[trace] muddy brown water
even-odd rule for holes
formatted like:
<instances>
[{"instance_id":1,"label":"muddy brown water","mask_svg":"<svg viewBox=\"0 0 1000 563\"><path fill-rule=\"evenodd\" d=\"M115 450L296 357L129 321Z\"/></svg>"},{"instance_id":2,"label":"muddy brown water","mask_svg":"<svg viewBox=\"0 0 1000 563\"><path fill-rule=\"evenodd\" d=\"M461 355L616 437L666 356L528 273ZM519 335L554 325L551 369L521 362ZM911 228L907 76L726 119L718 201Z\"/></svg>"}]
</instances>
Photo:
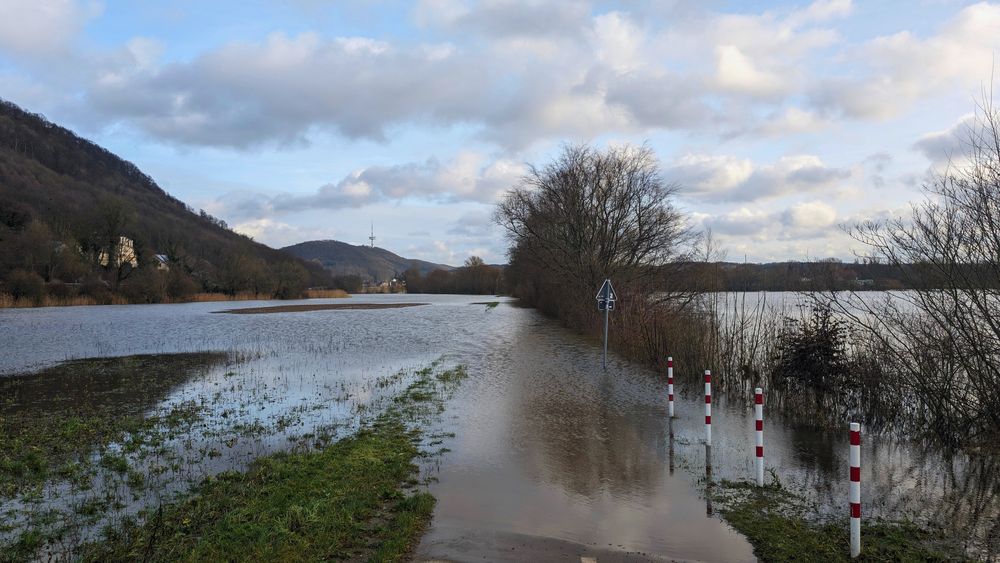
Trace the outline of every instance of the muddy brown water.
<instances>
[{"instance_id":1,"label":"muddy brown water","mask_svg":"<svg viewBox=\"0 0 1000 563\"><path fill-rule=\"evenodd\" d=\"M241 360L184 385L165 399L164 405L200 399L212 412L202 429L164 444L184 455L166 460L178 467L176 479L148 476L149 490L131 497L112 519L164 500L207 475L244 466L254 457L290 447L323 426L349 429L361 410L378 408L378 399L394 389L380 389L373 381L401 370L416 370L443 356L446 364L466 364L469 374L432 432L455 433L441 445L451 450L424 466L438 501L432 525L418 548L418 557L458 560L578 560L583 555L602 560L659 560L752 561L751 547L715 514L700 492L705 471L700 366L677 366L678 398L671 446L664 375L613 357L604 372L599 347L536 313L505 301L495 309L482 305L483 296L352 296L351 303L381 305L427 302L425 307L215 316L219 303L0 310L0 373L24 372L73 358L171 352L219 350L235 354ZM866 517L933 519L948 524L947 532L996 550L998 489L996 459L949 459L891 439L866 435L863 447L862 495ZM847 514L847 432L813 430L807 424L767 413L765 427L767 462L783 484L807 495L831 515ZM749 405L719 398L713 413L713 478L749 479L753 472L753 423ZM91 491L67 493L67 488L53 485L40 509L102 494L100 480ZM294 302L247 302L240 305L255 307L344 303L340 299ZM234 419L245 427L267 426L271 432L225 432L212 424L232 424ZM24 506L16 499L0 499L0 514L10 514ZM107 486L120 491L124 480L109 478ZM136 460L136 468L157 462ZM187 455L212 450L212 456Z\"/></svg>"}]
</instances>

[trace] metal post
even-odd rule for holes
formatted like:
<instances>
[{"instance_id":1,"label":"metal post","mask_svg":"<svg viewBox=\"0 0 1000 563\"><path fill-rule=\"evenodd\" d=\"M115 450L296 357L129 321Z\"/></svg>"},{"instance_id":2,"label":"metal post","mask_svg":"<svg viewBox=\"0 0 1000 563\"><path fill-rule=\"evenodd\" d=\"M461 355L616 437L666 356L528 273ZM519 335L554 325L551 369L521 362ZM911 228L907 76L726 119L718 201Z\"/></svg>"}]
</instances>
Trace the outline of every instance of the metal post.
<instances>
[{"instance_id":1,"label":"metal post","mask_svg":"<svg viewBox=\"0 0 1000 563\"><path fill-rule=\"evenodd\" d=\"M607 305L604 310L604 346L603 367L606 371L607 363L608 336L609 311Z\"/></svg>"},{"instance_id":2,"label":"metal post","mask_svg":"<svg viewBox=\"0 0 1000 563\"><path fill-rule=\"evenodd\" d=\"M860 447L861 443L860 430L860 423L850 423L850 441L849 452L850 474L849 493L850 515L850 547L851 559L859 556L861 552L861 507L860 474L861 456Z\"/></svg>"},{"instance_id":3,"label":"metal post","mask_svg":"<svg viewBox=\"0 0 1000 563\"><path fill-rule=\"evenodd\" d=\"M761 388L755 388L755 439L756 477L758 486L764 486L764 454L763 431L763 392Z\"/></svg>"},{"instance_id":4,"label":"metal post","mask_svg":"<svg viewBox=\"0 0 1000 563\"><path fill-rule=\"evenodd\" d=\"M711 370L705 370L705 413L706 445L710 447L712 443L711 422Z\"/></svg>"},{"instance_id":5,"label":"metal post","mask_svg":"<svg viewBox=\"0 0 1000 563\"><path fill-rule=\"evenodd\" d=\"M668 416L672 419L674 416L674 392L673 369L673 362L672 357L668 357L667 362L668 392Z\"/></svg>"}]
</instances>

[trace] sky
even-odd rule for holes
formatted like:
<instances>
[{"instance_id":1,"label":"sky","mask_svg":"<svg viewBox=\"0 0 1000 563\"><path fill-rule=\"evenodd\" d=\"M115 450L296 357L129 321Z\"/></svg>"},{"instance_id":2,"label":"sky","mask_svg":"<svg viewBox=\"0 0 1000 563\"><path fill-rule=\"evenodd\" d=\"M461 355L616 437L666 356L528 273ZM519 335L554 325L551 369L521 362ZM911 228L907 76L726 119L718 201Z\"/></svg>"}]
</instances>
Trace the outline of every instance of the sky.
<instances>
[{"instance_id":1,"label":"sky","mask_svg":"<svg viewBox=\"0 0 1000 563\"><path fill-rule=\"evenodd\" d=\"M463 0L277 1L0 0L0 96L75 131L139 166L171 194L228 222L236 230L275 248L317 238L366 244L373 223L377 244L407 257L457 265L472 254L492 263L506 262L504 234L491 221L493 204L534 165L545 165L567 144L649 144L660 160L664 180L678 185L677 205L687 213L694 229L710 230L729 260L769 261L838 258L850 260L862 250L844 230L862 221L905 215L911 202L924 198L923 186L961 151L961 133L992 88L1000 49L1000 3L941 0L820 0L810 2L624 0L614 1Z\"/></svg>"}]
</instances>

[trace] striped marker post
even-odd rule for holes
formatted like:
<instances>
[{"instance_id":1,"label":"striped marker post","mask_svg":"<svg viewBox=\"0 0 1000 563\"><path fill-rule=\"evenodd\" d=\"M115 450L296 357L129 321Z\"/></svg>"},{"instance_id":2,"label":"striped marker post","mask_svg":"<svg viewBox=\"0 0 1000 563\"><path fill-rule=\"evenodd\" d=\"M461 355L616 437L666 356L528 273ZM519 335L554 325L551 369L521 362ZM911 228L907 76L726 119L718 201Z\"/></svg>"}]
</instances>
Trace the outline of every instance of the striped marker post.
<instances>
[{"instance_id":1,"label":"striped marker post","mask_svg":"<svg viewBox=\"0 0 1000 563\"><path fill-rule=\"evenodd\" d=\"M706 445L711 446L712 442L711 425L711 370L705 370L705 417L706 439Z\"/></svg>"},{"instance_id":2,"label":"striped marker post","mask_svg":"<svg viewBox=\"0 0 1000 563\"><path fill-rule=\"evenodd\" d=\"M672 357L668 357L667 362L668 392L668 414L670 418L674 418L674 391L673 368L673 362Z\"/></svg>"},{"instance_id":3,"label":"striped marker post","mask_svg":"<svg viewBox=\"0 0 1000 563\"><path fill-rule=\"evenodd\" d=\"M860 424L851 422L850 427L850 449L849 453L850 471L849 499L850 507L850 551L852 559L858 557L861 552L861 506L860 475L861 441Z\"/></svg>"},{"instance_id":4,"label":"striped marker post","mask_svg":"<svg viewBox=\"0 0 1000 563\"><path fill-rule=\"evenodd\" d=\"M763 392L761 388L755 388L755 450L756 476L758 486L764 486L764 455L763 432Z\"/></svg>"}]
</instances>

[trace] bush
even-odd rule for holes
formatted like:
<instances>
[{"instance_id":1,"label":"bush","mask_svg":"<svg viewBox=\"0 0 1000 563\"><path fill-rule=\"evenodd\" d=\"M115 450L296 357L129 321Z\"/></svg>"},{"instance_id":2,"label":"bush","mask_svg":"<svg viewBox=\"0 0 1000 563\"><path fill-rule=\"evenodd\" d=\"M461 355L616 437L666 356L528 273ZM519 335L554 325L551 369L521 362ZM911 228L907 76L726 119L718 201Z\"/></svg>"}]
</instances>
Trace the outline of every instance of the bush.
<instances>
[{"instance_id":1,"label":"bush","mask_svg":"<svg viewBox=\"0 0 1000 563\"><path fill-rule=\"evenodd\" d=\"M74 288L67 284L62 282L55 282L48 284L46 290L49 296L59 299L67 299L71 297L75 294Z\"/></svg>"},{"instance_id":2,"label":"bush","mask_svg":"<svg viewBox=\"0 0 1000 563\"><path fill-rule=\"evenodd\" d=\"M786 318L784 328L780 334L773 365L773 382L780 387L797 386L811 390L826 393L842 390L849 386L847 352L847 331L843 321L835 316L828 305L819 304L814 307L809 317L803 320Z\"/></svg>"},{"instance_id":3,"label":"bush","mask_svg":"<svg viewBox=\"0 0 1000 563\"><path fill-rule=\"evenodd\" d=\"M112 296L107 283L98 276L93 275L86 278L82 284L79 292L94 299L97 303L104 304L109 304L112 300Z\"/></svg>"},{"instance_id":4,"label":"bush","mask_svg":"<svg viewBox=\"0 0 1000 563\"><path fill-rule=\"evenodd\" d=\"M34 304L39 304L43 301L45 293L45 286L43 278L35 273L22 270L16 270L8 274L6 281L6 290L15 299L30 299Z\"/></svg>"}]
</instances>

